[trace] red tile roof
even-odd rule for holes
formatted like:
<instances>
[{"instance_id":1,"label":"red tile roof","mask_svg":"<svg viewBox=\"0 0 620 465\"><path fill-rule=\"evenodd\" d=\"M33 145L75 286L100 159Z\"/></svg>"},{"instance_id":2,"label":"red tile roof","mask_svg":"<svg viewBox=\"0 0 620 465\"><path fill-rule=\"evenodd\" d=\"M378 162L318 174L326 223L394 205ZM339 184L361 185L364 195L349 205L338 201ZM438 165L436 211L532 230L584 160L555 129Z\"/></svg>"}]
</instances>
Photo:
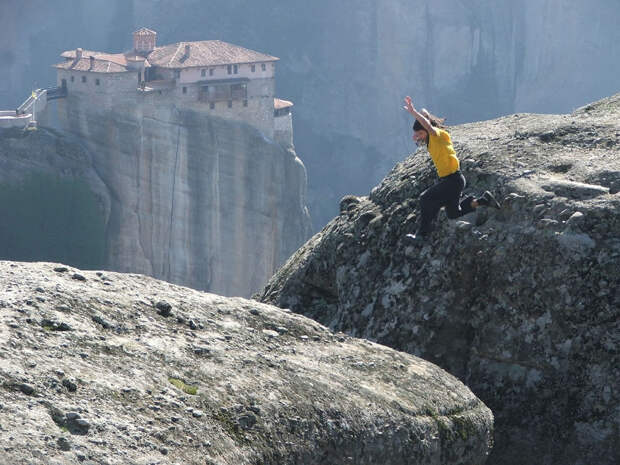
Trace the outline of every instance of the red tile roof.
<instances>
[{"instance_id":1,"label":"red tile roof","mask_svg":"<svg viewBox=\"0 0 620 465\"><path fill-rule=\"evenodd\" d=\"M98 60L103 60L112 62L122 66L127 66L127 57L123 54L109 54L102 52L83 50L82 55L83 58L87 58L93 56ZM67 58L76 59L76 50L69 50L62 53L61 56Z\"/></svg>"},{"instance_id":2,"label":"red tile roof","mask_svg":"<svg viewBox=\"0 0 620 465\"><path fill-rule=\"evenodd\" d=\"M70 50L62 53L61 56L68 59L66 62L55 65L53 67L64 69L71 69L81 71L106 72L126 72L131 71L128 67L128 62L145 61L145 67L150 67L150 65L144 57L137 55L132 51L125 54L109 54L101 52L84 50L82 52L82 59L76 62L76 50ZM90 56L95 57L95 65L92 70L90 66Z\"/></svg>"},{"instance_id":3,"label":"red tile roof","mask_svg":"<svg viewBox=\"0 0 620 465\"><path fill-rule=\"evenodd\" d=\"M294 104L290 101L289 101L276 98L274 100L274 109L277 110L289 107L292 107Z\"/></svg>"},{"instance_id":4,"label":"red tile roof","mask_svg":"<svg viewBox=\"0 0 620 465\"><path fill-rule=\"evenodd\" d=\"M134 32L134 34L141 35L155 35L158 34L154 31L150 29L143 27Z\"/></svg>"},{"instance_id":5,"label":"red tile roof","mask_svg":"<svg viewBox=\"0 0 620 465\"><path fill-rule=\"evenodd\" d=\"M219 65L264 62L270 62L279 60L279 58L251 50L232 44L217 40L211 40L209 41L187 42L181 42L157 48L148 54L148 61L153 65L165 68L183 68ZM186 46L189 46L189 56L186 56Z\"/></svg>"},{"instance_id":6,"label":"red tile roof","mask_svg":"<svg viewBox=\"0 0 620 465\"><path fill-rule=\"evenodd\" d=\"M128 62L145 60L145 67L156 66L175 69L179 68L200 67L219 65L266 62L271 62L279 60L279 58L218 40L211 41L183 42L155 48L145 59L133 51L116 54L85 50L82 51L82 59L76 62L76 50L67 50L60 55L69 61L55 65L56 68L98 72L121 72L128 71ZM90 56L95 57L95 63L92 70L90 64ZM186 56L186 46L189 46L189 56Z\"/></svg>"},{"instance_id":7,"label":"red tile roof","mask_svg":"<svg viewBox=\"0 0 620 465\"><path fill-rule=\"evenodd\" d=\"M103 73L112 73L125 72L129 71L126 66L124 66L112 61L101 59L96 57L91 67L91 61L89 56L84 56L79 60L73 59L54 65L55 68L79 71L85 71Z\"/></svg>"}]
</instances>

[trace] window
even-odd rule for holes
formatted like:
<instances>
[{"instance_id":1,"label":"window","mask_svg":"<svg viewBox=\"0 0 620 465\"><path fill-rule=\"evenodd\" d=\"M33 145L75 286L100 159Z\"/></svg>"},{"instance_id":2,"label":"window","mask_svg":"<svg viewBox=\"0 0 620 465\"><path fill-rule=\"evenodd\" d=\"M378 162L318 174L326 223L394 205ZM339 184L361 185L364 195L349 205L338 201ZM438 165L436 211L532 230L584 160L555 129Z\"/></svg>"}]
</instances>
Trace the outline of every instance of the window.
<instances>
[{"instance_id":1,"label":"window","mask_svg":"<svg viewBox=\"0 0 620 465\"><path fill-rule=\"evenodd\" d=\"M228 108L232 108L232 104L233 102L234 101L230 100L228 102Z\"/></svg>"},{"instance_id":2,"label":"window","mask_svg":"<svg viewBox=\"0 0 620 465\"><path fill-rule=\"evenodd\" d=\"M209 86L201 86L198 92L198 101L204 102L208 102L209 100Z\"/></svg>"},{"instance_id":3,"label":"window","mask_svg":"<svg viewBox=\"0 0 620 465\"><path fill-rule=\"evenodd\" d=\"M256 65L251 65L251 72L255 72L256 70Z\"/></svg>"},{"instance_id":4,"label":"window","mask_svg":"<svg viewBox=\"0 0 620 465\"><path fill-rule=\"evenodd\" d=\"M209 71L209 75L212 76L214 75L214 69L210 69Z\"/></svg>"},{"instance_id":5,"label":"window","mask_svg":"<svg viewBox=\"0 0 620 465\"><path fill-rule=\"evenodd\" d=\"M70 80L72 81L70 82L74 82L75 80L75 76L71 76Z\"/></svg>"},{"instance_id":6,"label":"window","mask_svg":"<svg viewBox=\"0 0 620 465\"><path fill-rule=\"evenodd\" d=\"M246 107L248 106L248 100L244 100L243 102L243 106Z\"/></svg>"},{"instance_id":7,"label":"window","mask_svg":"<svg viewBox=\"0 0 620 465\"><path fill-rule=\"evenodd\" d=\"M177 69L175 69L174 72L174 78L180 78L181 71Z\"/></svg>"},{"instance_id":8,"label":"window","mask_svg":"<svg viewBox=\"0 0 620 465\"><path fill-rule=\"evenodd\" d=\"M264 64L261 64L261 67L262 71L266 71L266 64L262 63Z\"/></svg>"},{"instance_id":9,"label":"window","mask_svg":"<svg viewBox=\"0 0 620 465\"><path fill-rule=\"evenodd\" d=\"M95 83L98 87L100 84L100 79L97 78L95 81Z\"/></svg>"},{"instance_id":10,"label":"window","mask_svg":"<svg viewBox=\"0 0 620 465\"><path fill-rule=\"evenodd\" d=\"M215 108L215 104L216 103L212 102L210 104L210 109L214 109Z\"/></svg>"},{"instance_id":11,"label":"window","mask_svg":"<svg viewBox=\"0 0 620 465\"><path fill-rule=\"evenodd\" d=\"M228 65L227 67L227 71L229 75L232 74L232 65Z\"/></svg>"},{"instance_id":12,"label":"window","mask_svg":"<svg viewBox=\"0 0 620 465\"><path fill-rule=\"evenodd\" d=\"M187 87L183 86L185 87L182 87L182 93L185 94L187 93Z\"/></svg>"},{"instance_id":13,"label":"window","mask_svg":"<svg viewBox=\"0 0 620 465\"><path fill-rule=\"evenodd\" d=\"M234 68L234 74L238 74L238 65L234 65L233 70Z\"/></svg>"},{"instance_id":14,"label":"window","mask_svg":"<svg viewBox=\"0 0 620 465\"><path fill-rule=\"evenodd\" d=\"M247 99L247 85L245 84L234 84L230 86L230 97L234 100L243 100Z\"/></svg>"},{"instance_id":15,"label":"window","mask_svg":"<svg viewBox=\"0 0 620 465\"><path fill-rule=\"evenodd\" d=\"M201 72L201 77L205 77L206 75L206 69L202 69Z\"/></svg>"},{"instance_id":16,"label":"window","mask_svg":"<svg viewBox=\"0 0 620 465\"><path fill-rule=\"evenodd\" d=\"M82 79L82 83L86 83L87 79L86 76L82 76L81 81Z\"/></svg>"}]
</instances>

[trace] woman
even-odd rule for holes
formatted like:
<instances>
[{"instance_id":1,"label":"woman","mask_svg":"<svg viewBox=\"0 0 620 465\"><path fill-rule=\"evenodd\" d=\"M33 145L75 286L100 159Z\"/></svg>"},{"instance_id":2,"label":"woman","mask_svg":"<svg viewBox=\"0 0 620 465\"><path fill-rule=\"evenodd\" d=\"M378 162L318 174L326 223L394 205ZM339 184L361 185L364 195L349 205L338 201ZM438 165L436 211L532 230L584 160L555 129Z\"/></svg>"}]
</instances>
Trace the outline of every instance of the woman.
<instances>
[{"instance_id":1,"label":"woman","mask_svg":"<svg viewBox=\"0 0 620 465\"><path fill-rule=\"evenodd\" d=\"M445 207L448 218L454 219L471 212L480 206L489 206L499 209L500 205L489 191L485 191L479 199L469 196L461 201L461 195L466 183L464 176L459 170L460 165L451 141L451 137L442 124L444 120L433 116L424 109L420 113L415 109L411 97L407 96L405 100L405 108L415 119L413 127L413 138L416 144L425 143L431 158L437 170L440 181L423 192L420 197L421 215L421 221L416 233L406 235L410 240L422 243L432 230L434 221L441 207Z\"/></svg>"}]
</instances>

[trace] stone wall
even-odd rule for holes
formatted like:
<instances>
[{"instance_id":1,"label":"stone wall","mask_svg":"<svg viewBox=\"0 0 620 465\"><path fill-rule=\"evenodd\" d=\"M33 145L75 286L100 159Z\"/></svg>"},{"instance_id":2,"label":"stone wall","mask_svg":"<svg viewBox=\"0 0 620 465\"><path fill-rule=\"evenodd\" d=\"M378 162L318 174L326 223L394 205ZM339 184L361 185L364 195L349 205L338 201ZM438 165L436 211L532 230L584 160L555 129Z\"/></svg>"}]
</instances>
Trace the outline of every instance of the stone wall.
<instances>
[{"instance_id":1,"label":"stone wall","mask_svg":"<svg viewBox=\"0 0 620 465\"><path fill-rule=\"evenodd\" d=\"M86 109L89 105L93 107L93 111L98 111L102 109L111 110L125 102L136 102L138 84L138 72L112 73L98 73L75 71L71 71L59 69L57 73L57 86L62 87L64 79L66 83L67 92L71 102L83 101L82 106ZM85 78L86 82L81 81ZM64 104L59 104L64 107Z\"/></svg>"},{"instance_id":2,"label":"stone wall","mask_svg":"<svg viewBox=\"0 0 620 465\"><path fill-rule=\"evenodd\" d=\"M32 118L32 114L30 113L18 115L16 114L15 110L11 111L0 111L0 128L24 128Z\"/></svg>"},{"instance_id":3,"label":"stone wall","mask_svg":"<svg viewBox=\"0 0 620 465\"><path fill-rule=\"evenodd\" d=\"M252 64L238 64L238 74L228 74L228 69L227 65L210 66L202 68L189 68L181 70L179 81L181 83L190 83L198 81L203 81L233 78L267 79L274 78L276 66L275 63L265 63L266 67L265 71L262 70L261 63L255 63L255 70L253 73L251 69ZM172 70L165 72L173 77ZM213 77L209 72L212 68L214 71ZM205 76L202 76L202 70L206 70Z\"/></svg>"},{"instance_id":4,"label":"stone wall","mask_svg":"<svg viewBox=\"0 0 620 465\"><path fill-rule=\"evenodd\" d=\"M293 146L293 135L292 112L284 115L274 117L274 139L278 141L281 144L286 147Z\"/></svg>"},{"instance_id":5,"label":"stone wall","mask_svg":"<svg viewBox=\"0 0 620 465\"><path fill-rule=\"evenodd\" d=\"M214 109L210 108L209 102L199 101L200 85L189 83L185 84L179 83L161 96L156 92L149 97L153 103L158 103L172 104L205 112L209 114L235 121L245 122L257 128L271 140L274 136L274 130L273 103L275 91L275 80L271 78L258 78L247 81L247 107L242 100L234 99L230 107L228 101L222 101L214 102Z\"/></svg>"}]
</instances>

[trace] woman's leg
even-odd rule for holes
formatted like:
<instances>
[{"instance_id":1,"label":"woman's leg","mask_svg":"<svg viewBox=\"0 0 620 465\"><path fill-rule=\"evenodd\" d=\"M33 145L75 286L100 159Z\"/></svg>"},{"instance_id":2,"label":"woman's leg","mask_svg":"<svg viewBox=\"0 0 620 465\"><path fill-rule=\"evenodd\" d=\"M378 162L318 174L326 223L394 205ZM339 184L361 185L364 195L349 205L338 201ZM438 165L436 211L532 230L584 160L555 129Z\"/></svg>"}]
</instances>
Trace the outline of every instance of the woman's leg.
<instances>
[{"instance_id":1,"label":"woman's leg","mask_svg":"<svg viewBox=\"0 0 620 465\"><path fill-rule=\"evenodd\" d=\"M446 202L446 199L449 198L450 185L444 180L440 180L439 182L423 192L420 197L421 219L417 234L422 235L428 235L433 229L433 223L440 209Z\"/></svg>"},{"instance_id":2,"label":"woman's leg","mask_svg":"<svg viewBox=\"0 0 620 465\"><path fill-rule=\"evenodd\" d=\"M476 199L472 196L467 196L469 197L464 198L460 203L456 202L450 205L446 205L446 214L449 219L455 219L470 213L476 209L472 206L472 202Z\"/></svg>"},{"instance_id":3,"label":"woman's leg","mask_svg":"<svg viewBox=\"0 0 620 465\"><path fill-rule=\"evenodd\" d=\"M460 217L471 212L476 208L472 206L472 202L476 199L472 196L469 196L461 200L462 192L466 184L465 177L461 174L460 175L451 177L450 180L450 188L448 192L449 197L445 205L448 218L453 219Z\"/></svg>"}]
</instances>

